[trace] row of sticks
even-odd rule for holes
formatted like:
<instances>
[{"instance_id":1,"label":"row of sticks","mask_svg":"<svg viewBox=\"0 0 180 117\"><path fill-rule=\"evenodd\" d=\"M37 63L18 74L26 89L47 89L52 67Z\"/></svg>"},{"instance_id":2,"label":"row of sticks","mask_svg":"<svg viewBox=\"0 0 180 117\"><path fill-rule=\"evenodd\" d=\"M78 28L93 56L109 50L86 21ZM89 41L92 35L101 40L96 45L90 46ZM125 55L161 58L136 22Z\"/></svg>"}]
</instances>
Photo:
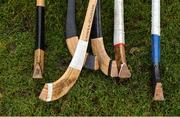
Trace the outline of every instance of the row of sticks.
<instances>
[{"instance_id":1,"label":"row of sticks","mask_svg":"<svg viewBox=\"0 0 180 117\"><path fill-rule=\"evenodd\" d=\"M68 0L67 14L66 27L66 41L68 48L70 52L73 57L67 69L63 75L56 81L52 83L46 83L39 97L41 99L48 102L56 100L68 93L68 92L73 86L77 80L81 72L83 65L87 68L92 70L96 70L100 69L106 75L115 78L129 79L131 76L131 74L126 61L125 50L125 44L124 21L124 4L123 0L114 0L114 40L115 56L115 60L112 60L108 55L105 49L103 41L102 29L101 24L101 5L100 0L89 0L88 6L83 26L81 33L79 37L77 36L75 15L75 0ZM153 80L153 90L154 96L153 100L160 101L164 100L162 85L160 79L159 67L160 59L160 0L152 0L152 50L153 72L154 75ZM39 79L38 78L43 78L44 68L44 24L45 4L45 0L37 0L37 36L34 65L33 78ZM93 54L87 53L87 49L89 40L91 37L91 45Z\"/></svg>"}]
</instances>

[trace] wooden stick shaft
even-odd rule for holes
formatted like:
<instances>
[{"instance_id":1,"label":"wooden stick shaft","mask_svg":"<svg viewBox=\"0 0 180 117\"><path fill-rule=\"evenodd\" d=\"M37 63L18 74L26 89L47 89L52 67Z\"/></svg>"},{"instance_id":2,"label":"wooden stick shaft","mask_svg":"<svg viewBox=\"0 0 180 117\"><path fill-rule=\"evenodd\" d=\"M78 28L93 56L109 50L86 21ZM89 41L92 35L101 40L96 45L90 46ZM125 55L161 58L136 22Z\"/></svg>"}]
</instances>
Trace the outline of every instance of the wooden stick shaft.
<instances>
[{"instance_id":1,"label":"wooden stick shaft","mask_svg":"<svg viewBox=\"0 0 180 117\"><path fill-rule=\"evenodd\" d=\"M87 14L85 18L85 19L89 19L90 20L85 20L82 30L80 37L80 40L89 41L90 34L93 20L94 14L94 13L96 6L97 0L90 0L89 3L90 8L89 6L88 9Z\"/></svg>"},{"instance_id":2,"label":"wooden stick shaft","mask_svg":"<svg viewBox=\"0 0 180 117\"><path fill-rule=\"evenodd\" d=\"M164 99L163 90L162 85L160 79L160 66L159 68L160 60L160 0L152 0L152 33L151 37L152 43L152 55L153 71L153 82L154 94L154 98L152 98L156 101L163 101Z\"/></svg>"},{"instance_id":3,"label":"wooden stick shaft","mask_svg":"<svg viewBox=\"0 0 180 117\"><path fill-rule=\"evenodd\" d=\"M79 76L84 62L87 48L89 39L89 36L91 29L93 19L96 5L97 1L98 0L89 0L88 10L87 11L85 19L85 22L83 26L83 30L82 31L80 40L78 42L76 50L72 60L67 70L66 71L59 80L56 81L52 83L45 84L45 85L41 93L39 98L45 101L52 101L57 99L63 96L68 93L68 91L72 88Z\"/></svg>"},{"instance_id":4,"label":"wooden stick shaft","mask_svg":"<svg viewBox=\"0 0 180 117\"><path fill-rule=\"evenodd\" d=\"M71 60L70 66L76 69L77 69L81 70L83 66L85 59L87 48L89 40L92 24L94 15L97 2L97 0L90 0L89 3L85 19L82 30L78 44L74 55L72 61Z\"/></svg>"},{"instance_id":5,"label":"wooden stick shaft","mask_svg":"<svg viewBox=\"0 0 180 117\"><path fill-rule=\"evenodd\" d=\"M45 5L44 0L37 0L37 15L36 30L36 42L35 47L36 51L35 49L34 65L34 69L33 78L42 78L42 74L44 69L44 47L45 41L44 43L45 39L44 40L45 36L45 33L44 35L45 29L45 20L44 22L45 18L45 8L44 10Z\"/></svg>"}]
</instances>

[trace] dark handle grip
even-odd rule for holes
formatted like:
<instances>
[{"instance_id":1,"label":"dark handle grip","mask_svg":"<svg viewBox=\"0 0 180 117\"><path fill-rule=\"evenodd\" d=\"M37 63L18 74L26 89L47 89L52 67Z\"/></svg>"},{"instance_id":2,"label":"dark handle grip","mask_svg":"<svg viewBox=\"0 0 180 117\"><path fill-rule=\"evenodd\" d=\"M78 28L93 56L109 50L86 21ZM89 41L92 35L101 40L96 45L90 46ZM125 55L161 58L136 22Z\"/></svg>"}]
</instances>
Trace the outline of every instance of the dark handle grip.
<instances>
[{"instance_id":1,"label":"dark handle grip","mask_svg":"<svg viewBox=\"0 0 180 117\"><path fill-rule=\"evenodd\" d=\"M91 34L91 39L99 38L102 37L102 33L101 18L101 5L100 0L97 0L97 4L95 13L93 21L92 29Z\"/></svg>"},{"instance_id":2,"label":"dark handle grip","mask_svg":"<svg viewBox=\"0 0 180 117\"><path fill-rule=\"evenodd\" d=\"M158 82L160 81L160 73L159 64L155 64L157 65L153 65L153 83L154 85Z\"/></svg>"},{"instance_id":3,"label":"dark handle grip","mask_svg":"<svg viewBox=\"0 0 180 117\"><path fill-rule=\"evenodd\" d=\"M45 20L45 15L44 17L45 13L45 10L43 6L37 6L37 17L36 32L36 37L37 35L36 40L37 38L36 43L36 49L40 49L44 50L45 38L44 40L45 34L44 35L45 30L45 25L44 27L45 23L44 24Z\"/></svg>"},{"instance_id":4,"label":"dark handle grip","mask_svg":"<svg viewBox=\"0 0 180 117\"><path fill-rule=\"evenodd\" d=\"M76 23L75 7L75 0L68 0L67 14L66 23L66 38L71 38L69 37L77 36Z\"/></svg>"}]
</instances>

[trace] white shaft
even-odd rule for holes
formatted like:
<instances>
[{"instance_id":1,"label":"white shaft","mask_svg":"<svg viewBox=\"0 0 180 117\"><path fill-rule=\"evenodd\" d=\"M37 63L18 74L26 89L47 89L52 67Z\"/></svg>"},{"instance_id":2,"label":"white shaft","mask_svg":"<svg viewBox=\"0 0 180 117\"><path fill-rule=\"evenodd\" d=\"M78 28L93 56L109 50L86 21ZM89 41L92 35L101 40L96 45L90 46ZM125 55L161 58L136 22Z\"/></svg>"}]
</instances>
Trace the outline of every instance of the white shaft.
<instances>
[{"instance_id":1,"label":"white shaft","mask_svg":"<svg viewBox=\"0 0 180 117\"><path fill-rule=\"evenodd\" d=\"M152 34L155 34L160 36L160 0L152 0Z\"/></svg>"},{"instance_id":2,"label":"white shaft","mask_svg":"<svg viewBox=\"0 0 180 117\"><path fill-rule=\"evenodd\" d=\"M125 39L124 24L124 5L123 0L115 0L114 5L114 45L123 44L125 44Z\"/></svg>"}]
</instances>

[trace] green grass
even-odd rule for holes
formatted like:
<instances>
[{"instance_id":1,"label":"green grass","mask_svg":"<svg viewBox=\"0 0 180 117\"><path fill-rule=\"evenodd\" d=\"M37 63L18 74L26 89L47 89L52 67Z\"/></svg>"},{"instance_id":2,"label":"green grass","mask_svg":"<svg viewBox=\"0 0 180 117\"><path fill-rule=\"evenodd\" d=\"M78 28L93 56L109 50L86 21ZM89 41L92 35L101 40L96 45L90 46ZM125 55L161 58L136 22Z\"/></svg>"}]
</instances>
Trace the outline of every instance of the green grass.
<instances>
[{"instance_id":1,"label":"green grass","mask_svg":"<svg viewBox=\"0 0 180 117\"><path fill-rule=\"evenodd\" d=\"M65 41L65 27L66 5L66 0L46 0L46 44L45 75L43 80L32 80L32 72L34 51L35 35L35 21L36 13L35 0L6 0L0 0L0 115L180 115L180 56L180 12L180 4L179 0L161 0L162 5L161 9L162 19L161 61L161 74L164 90L165 98L165 102L152 102L152 89L150 84L151 74L151 57L151 43L150 39L151 29L151 0L126 0L125 5L125 20L127 60L131 67L132 71L132 77L130 81L122 83L117 83L110 78L105 76L101 71L92 71L83 69L81 74L76 84L68 94L62 98L54 102L48 103L42 101L37 98L44 84L44 83L57 80L65 71L71 59L71 57L67 49ZM112 45L113 33L113 0L102 0L102 10L103 30L105 46L109 55L114 59L114 54ZM83 19L88 0L77 0L77 15L78 33L80 33L82 27Z\"/></svg>"}]
</instances>

